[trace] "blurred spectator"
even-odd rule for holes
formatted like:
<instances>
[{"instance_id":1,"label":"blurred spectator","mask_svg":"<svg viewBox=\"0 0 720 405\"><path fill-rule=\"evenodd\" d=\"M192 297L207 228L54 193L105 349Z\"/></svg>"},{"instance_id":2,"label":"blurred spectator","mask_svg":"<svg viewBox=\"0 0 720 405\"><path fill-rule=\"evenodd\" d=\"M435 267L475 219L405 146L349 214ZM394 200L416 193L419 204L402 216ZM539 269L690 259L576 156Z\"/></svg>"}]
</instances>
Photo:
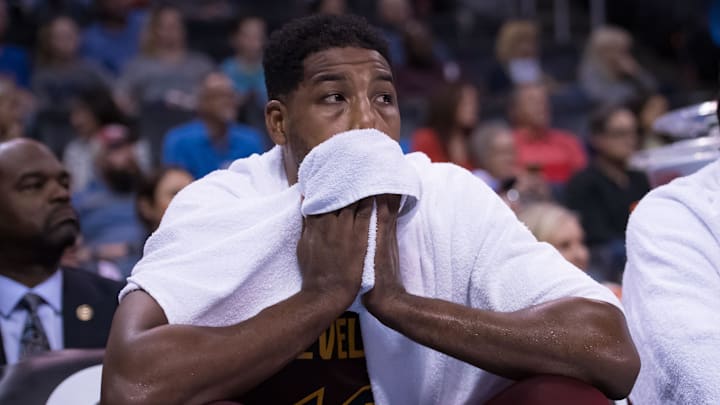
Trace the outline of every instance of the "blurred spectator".
<instances>
[{"instance_id":1,"label":"blurred spectator","mask_svg":"<svg viewBox=\"0 0 720 405\"><path fill-rule=\"evenodd\" d=\"M85 189L77 192L73 196L73 203L79 214L82 232L86 245L91 250L93 259L110 261L115 264L123 277L128 276L132 268L140 256L140 243L144 235L143 227L138 218L135 208L135 197L139 181L142 175L136 155L134 141L126 127L115 126L110 130L102 131L101 144L95 160L97 175L93 178Z\"/></svg>"},{"instance_id":2,"label":"blurred spectator","mask_svg":"<svg viewBox=\"0 0 720 405\"><path fill-rule=\"evenodd\" d=\"M552 245L561 253L564 258L581 270L587 271L589 263L589 253L584 241L584 233L577 216L563 207L553 203L544 202L532 204L521 210L518 215L518 219L523 222L538 240L546 242Z\"/></svg>"},{"instance_id":3,"label":"blurred spectator","mask_svg":"<svg viewBox=\"0 0 720 405\"><path fill-rule=\"evenodd\" d=\"M654 94L656 87L655 79L641 67L631 52L632 44L632 37L627 31L616 27L605 27L594 30L587 44L579 72L579 80L584 90L595 103L601 105L630 105L641 106L650 95Z\"/></svg>"},{"instance_id":4,"label":"blurred spectator","mask_svg":"<svg viewBox=\"0 0 720 405\"><path fill-rule=\"evenodd\" d=\"M36 68L32 82L32 87L38 106L38 114L35 121L34 137L44 142L59 155L63 153L65 147L72 137L72 130L69 120L70 101L81 91L109 84L109 75L96 65L81 59L78 52L79 42L79 31L74 21L67 16L59 16L52 19L40 29L36 60Z\"/></svg>"},{"instance_id":5,"label":"blurred spectator","mask_svg":"<svg viewBox=\"0 0 720 405\"><path fill-rule=\"evenodd\" d=\"M347 4L346 0L312 0L310 2L309 9L312 14L318 14L341 15L347 13Z\"/></svg>"},{"instance_id":6,"label":"blurred spectator","mask_svg":"<svg viewBox=\"0 0 720 405\"><path fill-rule=\"evenodd\" d=\"M539 173L518 173L517 166L517 154L514 137L509 127L502 123L490 123L479 126L473 133L470 140L470 149L472 161L475 168L472 173L482 179L507 202L510 207L517 210L526 204L539 201L546 201L551 199L550 191L548 186Z\"/></svg>"},{"instance_id":7,"label":"blurred spectator","mask_svg":"<svg viewBox=\"0 0 720 405\"><path fill-rule=\"evenodd\" d=\"M468 139L478 122L479 108L479 97L477 89L469 83L455 83L441 86L430 99L427 124L425 128L418 129L413 135L411 149L415 151L423 152L434 162L451 162L468 169L472 168L469 150Z\"/></svg>"},{"instance_id":8,"label":"blurred spectator","mask_svg":"<svg viewBox=\"0 0 720 405\"><path fill-rule=\"evenodd\" d=\"M101 278L86 271L59 267L61 255L66 248L72 245L78 234L78 219L70 204L69 177L60 163L44 145L24 138L0 144L0 263L0 367L52 350L68 348L102 348L106 343L121 284Z\"/></svg>"},{"instance_id":9,"label":"blurred spectator","mask_svg":"<svg viewBox=\"0 0 720 405\"><path fill-rule=\"evenodd\" d=\"M517 153L514 137L510 129L503 123L491 123L482 125L473 132L470 141L470 148L472 160L476 168L473 173L485 181L513 210L517 212L527 205L540 201L552 201L551 189L538 171L519 171L517 164Z\"/></svg>"},{"instance_id":10,"label":"blurred spectator","mask_svg":"<svg viewBox=\"0 0 720 405\"><path fill-rule=\"evenodd\" d=\"M108 88L102 86L81 91L70 103L70 119L74 132L74 138L66 147L63 156L64 163L71 175L73 192L84 189L93 178L95 169L94 161L100 146L100 139L103 131L112 131L115 126L120 125L124 126L128 125L128 120L116 105ZM151 163L149 146L146 141L141 140L136 143L136 151L139 163L143 170L149 169Z\"/></svg>"},{"instance_id":11,"label":"blurred spectator","mask_svg":"<svg viewBox=\"0 0 720 405\"><path fill-rule=\"evenodd\" d=\"M266 38L266 26L264 20L258 17L246 17L239 20L232 38L232 43L236 54L223 62L221 69L233 82L236 91L240 98L240 105L254 105L264 111L264 107L267 101L267 94L262 63L263 49Z\"/></svg>"},{"instance_id":12,"label":"blurred spectator","mask_svg":"<svg viewBox=\"0 0 720 405\"><path fill-rule=\"evenodd\" d=\"M488 82L488 89L491 94L507 94L516 86L541 82L545 78L540 60L539 28L535 22L527 20L511 20L504 23L501 27L496 38L495 48L496 64L490 71Z\"/></svg>"},{"instance_id":13,"label":"blurred spectator","mask_svg":"<svg viewBox=\"0 0 720 405\"><path fill-rule=\"evenodd\" d=\"M165 167L157 170L149 176L144 177L138 190L136 203L138 215L145 226L146 231L146 236L151 234L159 227L161 220L173 197L181 190L193 181L192 177L186 170L176 167Z\"/></svg>"},{"instance_id":14,"label":"blurred spectator","mask_svg":"<svg viewBox=\"0 0 720 405\"><path fill-rule=\"evenodd\" d=\"M406 24L410 21L415 21L412 5L410 0L378 0L376 5L377 19L376 23L383 33L388 42L391 62L394 67L399 67L408 63L408 53L406 35ZM434 58L443 63L447 62L450 58L450 53L447 47L442 43L433 37L428 27L423 26L423 29L427 31L426 36L429 42L424 45L431 50Z\"/></svg>"},{"instance_id":15,"label":"blurred spectator","mask_svg":"<svg viewBox=\"0 0 720 405\"><path fill-rule=\"evenodd\" d=\"M144 13L132 10L132 0L96 0L97 20L84 31L82 37L82 55L96 62L117 76L122 71L128 61L135 57L139 49L140 37L145 17Z\"/></svg>"},{"instance_id":16,"label":"blurred spectator","mask_svg":"<svg viewBox=\"0 0 720 405\"><path fill-rule=\"evenodd\" d=\"M503 188L503 184L514 179L516 175L517 165L517 155L514 138L509 127L501 123L490 123L479 126L472 134L470 140L470 149L471 159L475 168L473 173L484 180L494 191L498 192Z\"/></svg>"},{"instance_id":17,"label":"blurred spectator","mask_svg":"<svg viewBox=\"0 0 720 405\"><path fill-rule=\"evenodd\" d=\"M556 186L564 184L575 172L585 167L586 163L586 154L576 136L570 133L551 127L551 113L547 90L545 86L540 84L529 84L520 86L515 89L511 100L510 113L518 155L518 164L522 170L531 172L538 171L542 173L546 181Z\"/></svg>"},{"instance_id":18,"label":"blurred spectator","mask_svg":"<svg viewBox=\"0 0 720 405\"><path fill-rule=\"evenodd\" d=\"M392 66L402 66L405 62L405 52L402 32L404 24L408 21L412 19L412 10L408 0L377 0L376 8L377 14L377 25L383 32L388 44Z\"/></svg>"},{"instance_id":19,"label":"blurred spectator","mask_svg":"<svg viewBox=\"0 0 720 405\"><path fill-rule=\"evenodd\" d=\"M454 81L460 72L451 68L446 71L444 65L435 55L432 48L433 40L432 35L427 27L419 21L410 21L405 24L401 34L405 50L404 63L396 67L395 84L399 95L403 100L420 98L425 99L431 96L436 89L446 82Z\"/></svg>"},{"instance_id":20,"label":"blurred spectator","mask_svg":"<svg viewBox=\"0 0 720 405\"><path fill-rule=\"evenodd\" d=\"M198 92L198 118L188 123L173 129L166 134L163 149L163 160L165 165L176 165L190 172L195 178L199 178L214 170L225 168L234 160L264 151L262 135L253 128L236 123L238 99L234 91L232 81L222 73L211 73L204 79Z\"/></svg>"},{"instance_id":21,"label":"blurred spectator","mask_svg":"<svg viewBox=\"0 0 720 405\"><path fill-rule=\"evenodd\" d=\"M13 81L18 85L24 88L29 88L30 82L31 66L27 51L23 48L5 43L5 36L9 25L8 6L6 0L0 0L0 77L6 77Z\"/></svg>"},{"instance_id":22,"label":"blurred spectator","mask_svg":"<svg viewBox=\"0 0 720 405\"><path fill-rule=\"evenodd\" d=\"M638 141L638 123L632 112L627 109L619 107L609 107L600 111L591 118L591 146L596 153L590 165L584 170L576 174L569 182L566 189L566 205L579 213L587 236L587 243L592 248L594 270L600 279L619 282L625 263L625 231L630 213L634 206L650 189L646 174L628 169L628 161L636 149Z\"/></svg>"},{"instance_id":23,"label":"blurred spectator","mask_svg":"<svg viewBox=\"0 0 720 405\"><path fill-rule=\"evenodd\" d=\"M25 121L27 112L23 110L20 90L16 87L15 83L9 80L0 80L0 142L19 137L24 136Z\"/></svg>"},{"instance_id":24,"label":"blurred spectator","mask_svg":"<svg viewBox=\"0 0 720 405\"><path fill-rule=\"evenodd\" d=\"M669 111L669 102L663 95L656 94L649 97L640 110L638 115L640 140L639 145L639 149L648 149L661 146L667 143L654 131L653 125L657 119Z\"/></svg>"},{"instance_id":25,"label":"blurred spectator","mask_svg":"<svg viewBox=\"0 0 720 405\"><path fill-rule=\"evenodd\" d=\"M100 86L109 83L109 77L98 66L81 59L79 55L79 33L77 25L70 17L60 16L51 20L40 29L36 59L36 68L32 83L32 89L36 96L39 110L57 110L68 111L68 105L71 99L83 90Z\"/></svg>"},{"instance_id":26,"label":"blurred spectator","mask_svg":"<svg viewBox=\"0 0 720 405\"><path fill-rule=\"evenodd\" d=\"M163 6L152 10L148 17L142 37L141 55L127 64L118 83L118 99L124 109L132 113L140 113L145 105L160 104L170 108L190 110L194 104L193 92L204 76L211 72L213 68L211 61L203 55L189 51L186 46L185 29L181 14L178 10L170 6Z\"/></svg>"}]
</instances>

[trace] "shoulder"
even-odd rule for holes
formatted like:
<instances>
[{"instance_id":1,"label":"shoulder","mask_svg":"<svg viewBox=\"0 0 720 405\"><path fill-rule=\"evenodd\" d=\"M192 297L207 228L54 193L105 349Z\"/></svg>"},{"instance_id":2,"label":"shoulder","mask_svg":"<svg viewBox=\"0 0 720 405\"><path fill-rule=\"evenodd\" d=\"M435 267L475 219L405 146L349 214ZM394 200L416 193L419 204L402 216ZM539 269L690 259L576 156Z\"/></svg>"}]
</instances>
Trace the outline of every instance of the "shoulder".
<instances>
[{"instance_id":1,"label":"shoulder","mask_svg":"<svg viewBox=\"0 0 720 405\"><path fill-rule=\"evenodd\" d=\"M710 230L715 228L708 222L718 217L717 207L720 202L720 161L716 161L697 172L691 175L676 179L669 183L651 191L642 199L633 212L628 225L628 236L640 231L652 227L654 231L664 229L670 232L681 229L685 229L689 226L702 226Z\"/></svg>"},{"instance_id":2,"label":"shoulder","mask_svg":"<svg viewBox=\"0 0 720 405\"><path fill-rule=\"evenodd\" d=\"M204 135L204 128L202 123L198 120L193 120L172 128L167 133L166 138L166 142L181 143L200 137Z\"/></svg>"},{"instance_id":3,"label":"shoulder","mask_svg":"<svg viewBox=\"0 0 720 405\"><path fill-rule=\"evenodd\" d=\"M64 279L64 283L67 289L75 292L80 295L86 295L91 294L99 296L110 296L114 300L120 290L124 285L124 283L102 277L93 273L80 269L65 267L62 270Z\"/></svg>"}]
</instances>

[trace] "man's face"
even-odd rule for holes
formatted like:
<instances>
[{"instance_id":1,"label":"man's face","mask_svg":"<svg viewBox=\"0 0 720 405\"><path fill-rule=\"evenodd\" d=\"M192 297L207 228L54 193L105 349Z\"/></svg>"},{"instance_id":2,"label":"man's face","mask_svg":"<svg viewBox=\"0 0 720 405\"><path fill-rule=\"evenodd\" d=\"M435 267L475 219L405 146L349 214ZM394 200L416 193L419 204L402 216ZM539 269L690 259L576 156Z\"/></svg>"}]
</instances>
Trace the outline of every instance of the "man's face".
<instances>
[{"instance_id":1,"label":"man's face","mask_svg":"<svg viewBox=\"0 0 720 405\"><path fill-rule=\"evenodd\" d=\"M70 203L69 184L69 175L61 164L48 149L41 145L27 140L16 140L0 145L0 245L42 249L62 249L73 244L79 232L79 228L77 216Z\"/></svg>"},{"instance_id":2,"label":"man's face","mask_svg":"<svg viewBox=\"0 0 720 405\"><path fill-rule=\"evenodd\" d=\"M286 168L289 172L294 169L295 173L288 173L292 182L302 160L311 149L336 134L353 129L374 128L387 134L394 139L399 141L400 133L400 117L391 69L384 57L376 51L358 48L332 48L308 56L304 62L304 77L298 88L286 99L282 129L284 137Z\"/></svg>"},{"instance_id":3,"label":"man's face","mask_svg":"<svg viewBox=\"0 0 720 405\"><path fill-rule=\"evenodd\" d=\"M109 187L114 191L122 194L132 192L135 188L141 175L141 171L138 164L134 144L130 143L126 143L121 145L106 147L98 153L98 165L104 179Z\"/></svg>"},{"instance_id":4,"label":"man's face","mask_svg":"<svg viewBox=\"0 0 720 405\"><path fill-rule=\"evenodd\" d=\"M517 90L515 97L515 118L518 125L535 129L545 129L549 127L550 123L550 108L547 91L544 86L532 84L524 86Z\"/></svg>"},{"instance_id":5,"label":"man's face","mask_svg":"<svg viewBox=\"0 0 720 405\"><path fill-rule=\"evenodd\" d=\"M199 104L198 106L200 114L207 119L227 124L235 121L238 107L238 97L234 89L232 81L226 76L222 74L211 74L203 82L199 97Z\"/></svg>"}]
</instances>

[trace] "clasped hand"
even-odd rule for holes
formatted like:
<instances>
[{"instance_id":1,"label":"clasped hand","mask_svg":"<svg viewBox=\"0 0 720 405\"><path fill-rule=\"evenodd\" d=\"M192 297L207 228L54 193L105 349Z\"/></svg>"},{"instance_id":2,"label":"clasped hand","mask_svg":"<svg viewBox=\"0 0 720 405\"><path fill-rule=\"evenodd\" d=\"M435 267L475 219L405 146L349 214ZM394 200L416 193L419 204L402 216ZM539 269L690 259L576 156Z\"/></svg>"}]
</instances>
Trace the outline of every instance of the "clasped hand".
<instances>
[{"instance_id":1,"label":"clasped hand","mask_svg":"<svg viewBox=\"0 0 720 405\"><path fill-rule=\"evenodd\" d=\"M362 297L363 303L372 314L381 311L398 297L406 292L401 282L399 271L399 257L396 231L400 197L396 195L382 195L366 198L334 212L313 216L308 216L304 221L302 234L297 247L297 255L303 279L302 290L309 292L331 296L340 305L346 307L350 305L357 295L361 287L363 267L367 250L369 225L374 200L377 208L377 229L375 261L375 287Z\"/></svg>"}]
</instances>

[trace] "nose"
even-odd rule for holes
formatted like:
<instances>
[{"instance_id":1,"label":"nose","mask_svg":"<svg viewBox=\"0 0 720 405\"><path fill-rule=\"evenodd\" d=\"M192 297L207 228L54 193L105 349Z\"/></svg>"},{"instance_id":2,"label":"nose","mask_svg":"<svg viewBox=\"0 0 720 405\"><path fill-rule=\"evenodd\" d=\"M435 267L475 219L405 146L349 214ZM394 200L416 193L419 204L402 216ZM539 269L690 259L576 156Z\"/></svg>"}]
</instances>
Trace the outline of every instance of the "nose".
<instances>
[{"instance_id":1,"label":"nose","mask_svg":"<svg viewBox=\"0 0 720 405\"><path fill-rule=\"evenodd\" d=\"M52 201L57 202L70 202L70 193L69 189L61 180L56 180L52 182L50 193L50 197Z\"/></svg>"},{"instance_id":2,"label":"nose","mask_svg":"<svg viewBox=\"0 0 720 405\"><path fill-rule=\"evenodd\" d=\"M372 102L366 97L359 97L357 102L353 103L350 129L360 129L375 128L375 113L372 106Z\"/></svg>"}]
</instances>

